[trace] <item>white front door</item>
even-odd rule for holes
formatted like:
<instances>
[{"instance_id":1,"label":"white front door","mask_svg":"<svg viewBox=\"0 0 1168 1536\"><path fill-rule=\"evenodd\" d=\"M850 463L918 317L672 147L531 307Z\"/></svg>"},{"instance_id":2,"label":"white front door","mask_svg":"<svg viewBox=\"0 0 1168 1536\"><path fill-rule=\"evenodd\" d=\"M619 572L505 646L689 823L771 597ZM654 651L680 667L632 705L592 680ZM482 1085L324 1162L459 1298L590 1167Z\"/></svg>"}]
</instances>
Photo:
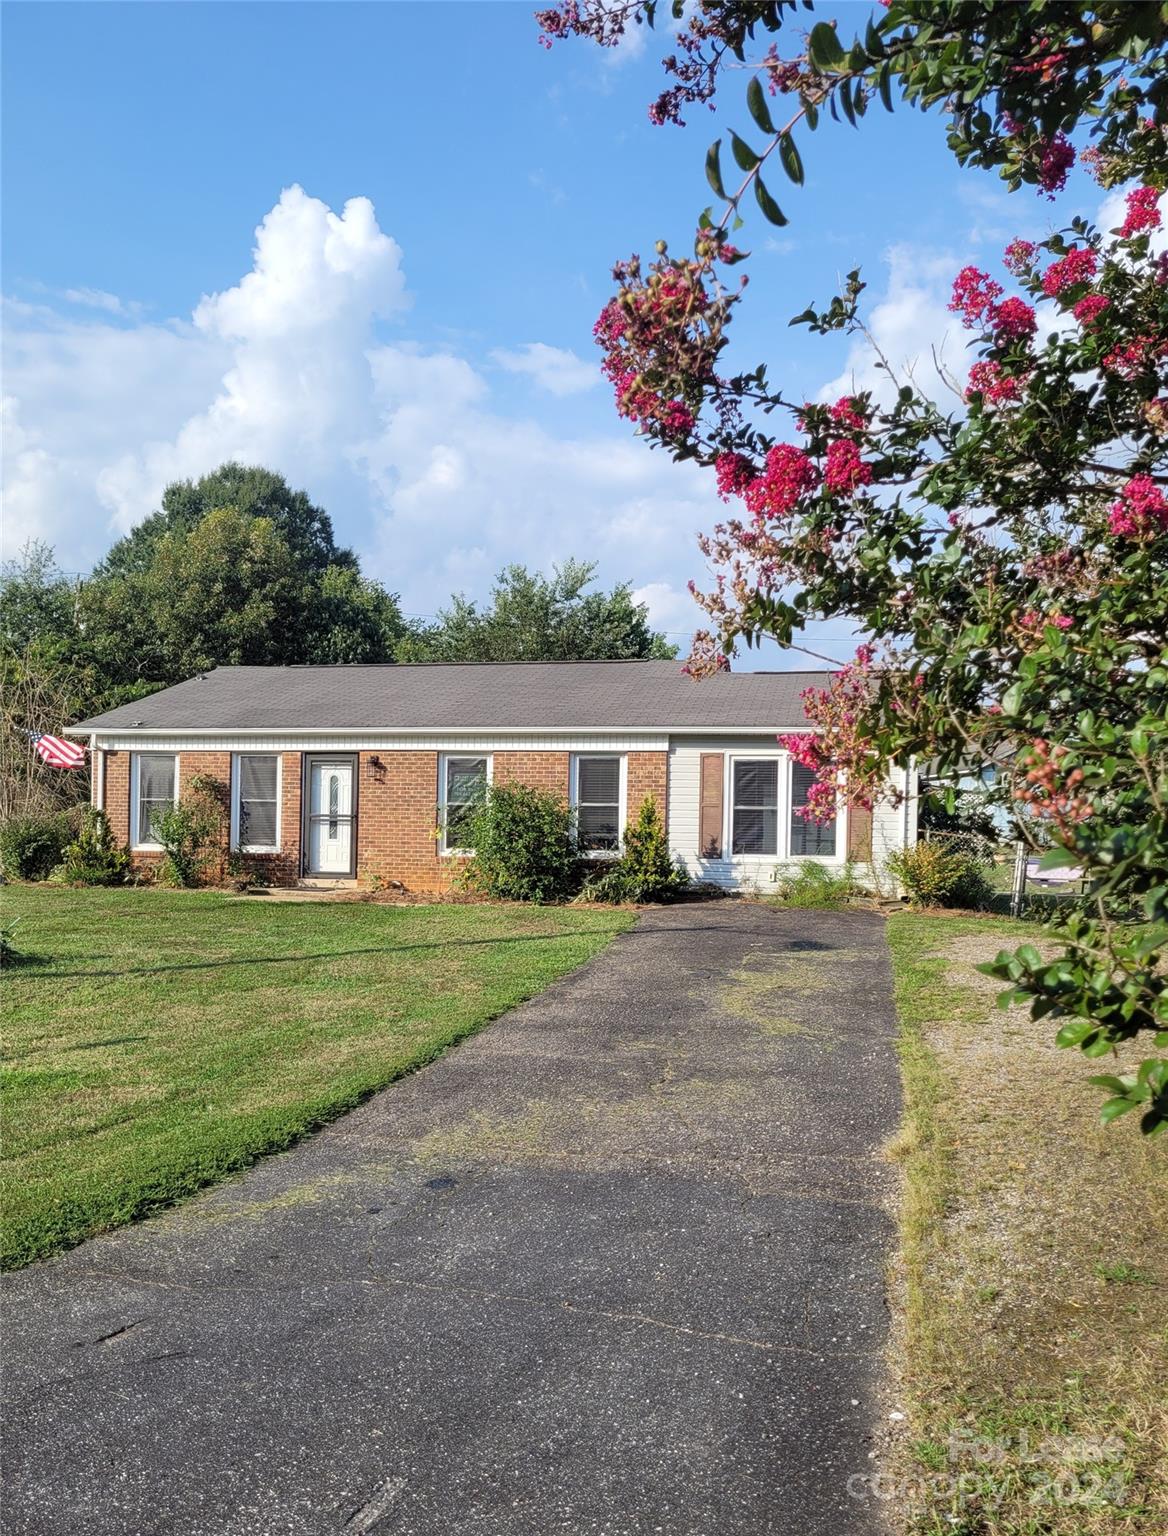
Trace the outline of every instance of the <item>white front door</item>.
<instances>
[{"instance_id":1,"label":"white front door","mask_svg":"<svg viewBox=\"0 0 1168 1536\"><path fill-rule=\"evenodd\" d=\"M353 829L353 766L351 760L313 759L310 765L309 786L309 874L345 877L352 873Z\"/></svg>"}]
</instances>

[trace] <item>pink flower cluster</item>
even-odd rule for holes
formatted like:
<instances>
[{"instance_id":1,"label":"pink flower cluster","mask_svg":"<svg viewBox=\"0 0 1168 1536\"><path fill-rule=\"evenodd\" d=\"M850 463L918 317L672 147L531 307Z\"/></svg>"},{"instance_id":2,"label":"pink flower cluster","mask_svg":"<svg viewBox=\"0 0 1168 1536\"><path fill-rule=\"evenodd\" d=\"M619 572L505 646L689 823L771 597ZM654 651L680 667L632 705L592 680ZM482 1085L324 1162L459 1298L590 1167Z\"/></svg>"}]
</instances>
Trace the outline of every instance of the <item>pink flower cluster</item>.
<instances>
[{"instance_id":1,"label":"pink flower cluster","mask_svg":"<svg viewBox=\"0 0 1168 1536\"><path fill-rule=\"evenodd\" d=\"M1109 516L1109 530L1117 536L1139 539L1148 538L1168 529L1168 504L1162 490L1148 474L1142 473L1133 477L1124 488L1119 499L1112 506Z\"/></svg>"},{"instance_id":2,"label":"pink flower cluster","mask_svg":"<svg viewBox=\"0 0 1168 1536\"><path fill-rule=\"evenodd\" d=\"M1073 306L1072 313L1081 325L1089 327L1110 307L1110 301L1106 296L1099 294L1089 294L1081 299Z\"/></svg>"},{"instance_id":3,"label":"pink flower cluster","mask_svg":"<svg viewBox=\"0 0 1168 1536\"><path fill-rule=\"evenodd\" d=\"M1109 371L1115 373L1128 380L1135 379L1152 365L1155 359L1163 354L1168 344L1160 343L1152 336L1146 334L1138 336L1131 341L1117 346L1103 358L1103 367Z\"/></svg>"},{"instance_id":4,"label":"pink flower cluster","mask_svg":"<svg viewBox=\"0 0 1168 1536\"><path fill-rule=\"evenodd\" d=\"M860 486L870 484L872 477L872 467L862 459L858 446L851 439L841 438L830 443L827 450L824 474L824 483L827 490L839 494L853 494Z\"/></svg>"},{"instance_id":5,"label":"pink flower cluster","mask_svg":"<svg viewBox=\"0 0 1168 1536\"><path fill-rule=\"evenodd\" d=\"M1073 621L1070 617L1058 613L1042 615L1035 610L1029 610L1021 616L1019 622L1022 628L1034 631L1048 625L1064 631L1073 627Z\"/></svg>"},{"instance_id":6,"label":"pink flower cluster","mask_svg":"<svg viewBox=\"0 0 1168 1536\"><path fill-rule=\"evenodd\" d=\"M1040 142L1041 152L1038 168L1038 183L1051 199L1055 192L1062 190L1065 186L1069 170L1075 161L1075 149L1060 130L1051 139Z\"/></svg>"},{"instance_id":7,"label":"pink flower cluster","mask_svg":"<svg viewBox=\"0 0 1168 1536\"><path fill-rule=\"evenodd\" d=\"M1003 290L1001 286L978 268L969 265L960 270L954 281L951 298L948 307L951 312L960 314L965 328L972 328L987 318L991 318L997 301L1002 296Z\"/></svg>"},{"instance_id":8,"label":"pink flower cluster","mask_svg":"<svg viewBox=\"0 0 1168 1536\"><path fill-rule=\"evenodd\" d=\"M1027 375L1007 374L996 360L986 360L975 363L970 370L966 398L978 393L987 402L995 404L1019 400Z\"/></svg>"},{"instance_id":9,"label":"pink flower cluster","mask_svg":"<svg viewBox=\"0 0 1168 1536\"><path fill-rule=\"evenodd\" d=\"M843 396L830 407L829 414L834 423L855 431L865 431L870 420L862 410L856 398L851 396Z\"/></svg>"},{"instance_id":10,"label":"pink flower cluster","mask_svg":"<svg viewBox=\"0 0 1168 1536\"><path fill-rule=\"evenodd\" d=\"M1020 298L1011 297L998 306L993 313L993 329L996 340L1022 339L1033 335L1037 328L1037 322L1034 309Z\"/></svg>"},{"instance_id":11,"label":"pink flower cluster","mask_svg":"<svg viewBox=\"0 0 1168 1536\"><path fill-rule=\"evenodd\" d=\"M768 453L763 470L745 488L743 493L746 506L757 521L788 514L803 496L813 491L818 481L818 472L807 454L790 444L776 444Z\"/></svg>"},{"instance_id":12,"label":"pink flower cluster","mask_svg":"<svg viewBox=\"0 0 1168 1536\"><path fill-rule=\"evenodd\" d=\"M791 733L778 735L777 740L780 746L789 753L796 764L815 772L819 770L822 760L816 736L810 733Z\"/></svg>"},{"instance_id":13,"label":"pink flower cluster","mask_svg":"<svg viewBox=\"0 0 1168 1536\"><path fill-rule=\"evenodd\" d=\"M742 496L755 476L755 469L749 460L740 454L727 452L718 456L715 465L718 493L723 501L728 501L731 496Z\"/></svg>"},{"instance_id":14,"label":"pink flower cluster","mask_svg":"<svg viewBox=\"0 0 1168 1536\"><path fill-rule=\"evenodd\" d=\"M1126 198L1126 217L1119 229L1120 238L1133 238L1136 234L1161 227L1161 216L1158 204L1160 195L1157 189L1149 186L1143 186L1132 191Z\"/></svg>"},{"instance_id":15,"label":"pink flower cluster","mask_svg":"<svg viewBox=\"0 0 1168 1536\"><path fill-rule=\"evenodd\" d=\"M1044 294L1056 298L1066 290L1090 282L1094 278L1097 268L1098 260L1095 252L1088 247L1079 247L1070 251L1066 256L1052 264L1043 275L1042 283Z\"/></svg>"},{"instance_id":16,"label":"pink flower cluster","mask_svg":"<svg viewBox=\"0 0 1168 1536\"><path fill-rule=\"evenodd\" d=\"M1006 247L1003 260L1008 271L1017 276L1024 275L1032 265L1037 248L1034 242L1017 237Z\"/></svg>"},{"instance_id":17,"label":"pink flower cluster","mask_svg":"<svg viewBox=\"0 0 1168 1536\"><path fill-rule=\"evenodd\" d=\"M949 306L950 311L960 314L965 327L988 326L998 341L1024 338L1033 334L1038 325L1033 309L1020 298L1012 297L999 303L1003 290L1000 284L976 267L968 266L960 271L955 279Z\"/></svg>"}]
</instances>

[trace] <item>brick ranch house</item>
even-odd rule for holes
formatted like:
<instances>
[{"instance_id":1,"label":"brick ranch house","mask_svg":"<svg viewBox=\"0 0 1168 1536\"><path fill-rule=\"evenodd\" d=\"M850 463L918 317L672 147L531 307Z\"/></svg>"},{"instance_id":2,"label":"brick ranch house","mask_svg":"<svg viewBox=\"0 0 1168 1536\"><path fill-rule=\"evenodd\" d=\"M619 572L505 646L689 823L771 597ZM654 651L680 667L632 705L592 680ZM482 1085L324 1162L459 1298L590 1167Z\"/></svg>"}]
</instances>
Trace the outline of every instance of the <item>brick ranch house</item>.
<instances>
[{"instance_id":1,"label":"brick ranch house","mask_svg":"<svg viewBox=\"0 0 1168 1536\"><path fill-rule=\"evenodd\" d=\"M866 812L840 806L836 822L822 827L799 816L811 778L775 740L778 733L805 728L800 691L827 675L814 672L726 673L694 682L672 661L222 667L69 728L90 740L94 802L142 866L159 859L151 817L180 797L196 775L214 778L229 804L231 845L246 866L270 883L399 881L407 889L438 892L450 885L466 852L458 847L459 815L484 782L516 780L560 793L576 808L581 845L596 858L617 852L626 822L647 795L655 796L665 815L671 847L694 877L731 889L765 886L777 866L804 860L879 866L886 853L916 841L916 805L907 771L894 770L893 781L908 798Z\"/></svg>"}]
</instances>

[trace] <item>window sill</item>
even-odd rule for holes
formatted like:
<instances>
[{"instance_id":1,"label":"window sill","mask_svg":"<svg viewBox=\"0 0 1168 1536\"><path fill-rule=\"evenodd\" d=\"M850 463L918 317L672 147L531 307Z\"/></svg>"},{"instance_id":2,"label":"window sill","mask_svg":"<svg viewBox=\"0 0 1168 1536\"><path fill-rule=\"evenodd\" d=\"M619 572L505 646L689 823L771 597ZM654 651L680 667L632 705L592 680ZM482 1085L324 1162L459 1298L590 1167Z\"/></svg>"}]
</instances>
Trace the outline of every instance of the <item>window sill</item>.
<instances>
[{"instance_id":1,"label":"window sill","mask_svg":"<svg viewBox=\"0 0 1168 1536\"><path fill-rule=\"evenodd\" d=\"M263 855L272 856L280 854L282 850L277 846L267 845L263 846L257 845L241 845L233 848L230 852L247 855Z\"/></svg>"},{"instance_id":2,"label":"window sill","mask_svg":"<svg viewBox=\"0 0 1168 1536\"><path fill-rule=\"evenodd\" d=\"M150 843L135 843L131 845L130 852L155 852L160 853L165 851L163 845Z\"/></svg>"}]
</instances>

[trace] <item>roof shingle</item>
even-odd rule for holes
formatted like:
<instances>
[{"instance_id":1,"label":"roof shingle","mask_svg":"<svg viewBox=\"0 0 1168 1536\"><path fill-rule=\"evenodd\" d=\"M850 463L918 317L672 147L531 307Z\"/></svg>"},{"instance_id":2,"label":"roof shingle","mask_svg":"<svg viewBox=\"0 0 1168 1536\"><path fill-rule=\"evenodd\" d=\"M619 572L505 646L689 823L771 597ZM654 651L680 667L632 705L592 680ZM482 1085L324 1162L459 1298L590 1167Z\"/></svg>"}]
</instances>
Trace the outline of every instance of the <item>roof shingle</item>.
<instances>
[{"instance_id":1,"label":"roof shingle","mask_svg":"<svg viewBox=\"0 0 1168 1536\"><path fill-rule=\"evenodd\" d=\"M731 672L696 681L683 673L677 661L586 662L265 667L223 667L77 724L71 731L221 731L370 730L409 731L526 730L537 731L744 728L784 729L805 724L800 691L827 678L827 672Z\"/></svg>"}]
</instances>

